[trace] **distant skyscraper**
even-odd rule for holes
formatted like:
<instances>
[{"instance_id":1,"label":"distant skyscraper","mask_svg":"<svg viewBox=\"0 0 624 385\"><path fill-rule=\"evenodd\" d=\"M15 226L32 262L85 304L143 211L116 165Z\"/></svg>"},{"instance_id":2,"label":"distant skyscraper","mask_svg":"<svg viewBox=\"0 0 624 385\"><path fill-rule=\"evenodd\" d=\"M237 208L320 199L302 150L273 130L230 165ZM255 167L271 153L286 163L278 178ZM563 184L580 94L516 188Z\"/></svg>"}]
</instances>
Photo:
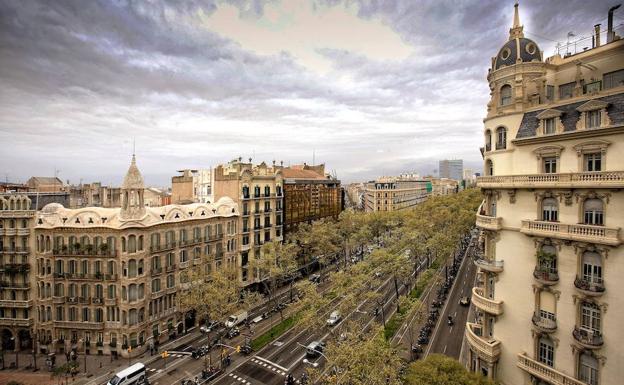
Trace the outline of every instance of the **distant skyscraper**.
<instances>
[{"instance_id":1,"label":"distant skyscraper","mask_svg":"<svg viewBox=\"0 0 624 385\"><path fill-rule=\"evenodd\" d=\"M459 159L460 160L439 160L439 178L446 178L460 181L463 177L463 160Z\"/></svg>"}]
</instances>

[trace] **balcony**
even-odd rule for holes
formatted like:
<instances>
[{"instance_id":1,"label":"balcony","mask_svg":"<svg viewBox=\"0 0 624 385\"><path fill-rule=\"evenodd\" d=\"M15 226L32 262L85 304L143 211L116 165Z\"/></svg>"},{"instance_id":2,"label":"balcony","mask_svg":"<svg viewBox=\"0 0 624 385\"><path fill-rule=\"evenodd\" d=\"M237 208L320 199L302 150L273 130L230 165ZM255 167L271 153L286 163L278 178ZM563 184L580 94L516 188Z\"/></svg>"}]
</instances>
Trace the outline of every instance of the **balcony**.
<instances>
[{"instance_id":1,"label":"balcony","mask_svg":"<svg viewBox=\"0 0 624 385\"><path fill-rule=\"evenodd\" d=\"M586 385L585 383L540 362L528 357L525 353L520 353L518 356L517 366L533 376L543 380L553 385Z\"/></svg>"},{"instance_id":2,"label":"balcony","mask_svg":"<svg viewBox=\"0 0 624 385\"><path fill-rule=\"evenodd\" d=\"M471 349L475 352L482 358L488 362L493 363L497 361L501 352L501 342L492 338L487 338L482 335L482 325L471 323L467 323L466 334L466 338Z\"/></svg>"},{"instance_id":3,"label":"balcony","mask_svg":"<svg viewBox=\"0 0 624 385\"><path fill-rule=\"evenodd\" d=\"M170 265L169 265L165 267L165 271L167 272L171 272L175 270L176 269L176 265L174 264Z\"/></svg>"},{"instance_id":4,"label":"balcony","mask_svg":"<svg viewBox=\"0 0 624 385\"><path fill-rule=\"evenodd\" d=\"M624 171L602 171L598 172L568 173L511 175L503 176L483 176L477 178L477 185L481 188L580 188L584 187L591 188L624 188Z\"/></svg>"},{"instance_id":5,"label":"balcony","mask_svg":"<svg viewBox=\"0 0 624 385\"><path fill-rule=\"evenodd\" d=\"M87 246L78 248L72 247L64 247L53 249L53 254L56 256L95 256L114 257L118 256L117 250L110 250L107 248L99 248L95 246L89 245Z\"/></svg>"},{"instance_id":6,"label":"balcony","mask_svg":"<svg viewBox=\"0 0 624 385\"><path fill-rule=\"evenodd\" d=\"M537 313L533 313L532 322L535 327L540 331L546 333L550 333L554 332L557 328L557 324L556 319L557 318L553 319L542 317Z\"/></svg>"},{"instance_id":7,"label":"balcony","mask_svg":"<svg viewBox=\"0 0 624 385\"><path fill-rule=\"evenodd\" d=\"M0 325L8 325L20 327L28 327L33 325L35 321L31 318L32 319L27 319L9 318L3 317L1 318L0 319Z\"/></svg>"},{"instance_id":8,"label":"balcony","mask_svg":"<svg viewBox=\"0 0 624 385\"><path fill-rule=\"evenodd\" d=\"M150 270L151 276L157 276L163 273L163 268L161 267L155 267L157 268L153 268Z\"/></svg>"},{"instance_id":9,"label":"balcony","mask_svg":"<svg viewBox=\"0 0 624 385\"><path fill-rule=\"evenodd\" d=\"M28 308L32 306L33 305L33 301L32 299L30 300L0 300L0 307L13 308Z\"/></svg>"},{"instance_id":10,"label":"balcony","mask_svg":"<svg viewBox=\"0 0 624 385\"><path fill-rule=\"evenodd\" d=\"M250 228L243 228L242 231L243 234L248 233L250 232Z\"/></svg>"},{"instance_id":11,"label":"balcony","mask_svg":"<svg viewBox=\"0 0 624 385\"><path fill-rule=\"evenodd\" d=\"M54 327L60 327L74 329L80 329L97 330L104 329L104 322L92 322L70 321L54 321Z\"/></svg>"},{"instance_id":12,"label":"balcony","mask_svg":"<svg viewBox=\"0 0 624 385\"><path fill-rule=\"evenodd\" d=\"M475 265L482 270L495 273L499 273L503 271L504 264L502 260L492 260L484 258L479 258L474 261Z\"/></svg>"},{"instance_id":13,"label":"balcony","mask_svg":"<svg viewBox=\"0 0 624 385\"><path fill-rule=\"evenodd\" d=\"M604 284L601 278L596 277L592 279L581 278L577 276L574 282L575 287L583 294L587 296L599 296L603 294L605 290Z\"/></svg>"},{"instance_id":14,"label":"balcony","mask_svg":"<svg viewBox=\"0 0 624 385\"><path fill-rule=\"evenodd\" d=\"M8 289L12 290L19 289L29 289L31 284L27 283L21 283L5 281L1 281L0 284L0 289Z\"/></svg>"},{"instance_id":15,"label":"balcony","mask_svg":"<svg viewBox=\"0 0 624 385\"><path fill-rule=\"evenodd\" d=\"M592 331L584 329L578 327L574 327L573 334L575 341L585 348L590 349L596 349L601 347L604 342L602 334L598 331Z\"/></svg>"},{"instance_id":16,"label":"balcony","mask_svg":"<svg viewBox=\"0 0 624 385\"><path fill-rule=\"evenodd\" d=\"M490 314L497 315L501 315L503 312L503 301L498 301L485 297L483 293L483 288L473 287L472 292L472 303L478 308Z\"/></svg>"},{"instance_id":17,"label":"balcony","mask_svg":"<svg viewBox=\"0 0 624 385\"><path fill-rule=\"evenodd\" d=\"M5 247L0 250L1 253L8 254L26 254L30 252L30 248L28 247L13 247L7 248Z\"/></svg>"},{"instance_id":18,"label":"balcony","mask_svg":"<svg viewBox=\"0 0 624 385\"><path fill-rule=\"evenodd\" d=\"M1 265L0 266L0 271L4 271L7 274L25 273L29 271L30 269L30 265L26 263L9 263Z\"/></svg>"},{"instance_id":19,"label":"balcony","mask_svg":"<svg viewBox=\"0 0 624 385\"><path fill-rule=\"evenodd\" d=\"M188 260L180 262L179 267L181 269L182 269L186 268L190 266L190 260Z\"/></svg>"},{"instance_id":20,"label":"balcony","mask_svg":"<svg viewBox=\"0 0 624 385\"><path fill-rule=\"evenodd\" d=\"M476 214L476 226L483 229L496 231L501 229L501 225L502 219L501 217L494 217L480 214Z\"/></svg>"},{"instance_id":21,"label":"balcony","mask_svg":"<svg viewBox=\"0 0 624 385\"><path fill-rule=\"evenodd\" d=\"M556 222L539 221L531 220L523 220L520 231L526 235L552 238L556 238L574 241L603 244L613 246L617 246L622 244L619 233L621 228L610 228L602 226L578 224L564 224Z\"/></svg>"},{"instance_id":22,"label":"balcony","mask_svg":"<svg viewBox=\"0 0 624 385\"><path fill-rule=\"evenodd\" d=\"M536 266L533 273L534 277L539 283L550 286L558 283L559 281L558 271L554 269L548 269L538 266Z\"/></svg>"},{"instance_id":23,"label":"balcony","mask_svg":"<svg viewBox=\"0 0 624 385\"><path fill-rule=\"evenodd\" d=\"M244 217L249 216L250 214L250 212L248 211L243 211L241 215Z\"/></svg>"},{"instance_id":24,"label":"balcony","mask_svg":"<svg viewBox=\"0 0 624 385\"><path fill-rule=\"evenodd\" d=\"M162 244L158 244L150 246L150 252L152 253L156 252L160 252L174 249L176 247L176 243L177 242L173 241L168 243Z\"/></svg>"}]
</instances>

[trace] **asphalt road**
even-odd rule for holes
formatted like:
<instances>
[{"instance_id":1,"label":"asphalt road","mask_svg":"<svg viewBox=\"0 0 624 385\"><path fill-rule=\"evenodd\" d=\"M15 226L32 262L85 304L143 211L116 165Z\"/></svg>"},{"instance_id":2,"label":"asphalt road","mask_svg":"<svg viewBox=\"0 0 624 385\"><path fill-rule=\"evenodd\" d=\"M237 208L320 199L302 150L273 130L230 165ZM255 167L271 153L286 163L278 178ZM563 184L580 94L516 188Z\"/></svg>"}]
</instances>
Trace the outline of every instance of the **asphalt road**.
<instances>
[{"instance_id":1,"label":"asphalt road","mask_svg":"<svg viewBox=\"0 0 624 385\"><path fill-rule=\"evenodd\" d=\"M469 247L460 267L459 271L442 312L428 348L427 354L440 353L454 358L459 359L464 332L469 310L469 306L462 306L459 304L460 298L465 297L471 298L471 292L477 269L473 261L473 248ZM453 318L453 326L448 326L447 320L450 314Z\"/></svg>"}]
</instances>

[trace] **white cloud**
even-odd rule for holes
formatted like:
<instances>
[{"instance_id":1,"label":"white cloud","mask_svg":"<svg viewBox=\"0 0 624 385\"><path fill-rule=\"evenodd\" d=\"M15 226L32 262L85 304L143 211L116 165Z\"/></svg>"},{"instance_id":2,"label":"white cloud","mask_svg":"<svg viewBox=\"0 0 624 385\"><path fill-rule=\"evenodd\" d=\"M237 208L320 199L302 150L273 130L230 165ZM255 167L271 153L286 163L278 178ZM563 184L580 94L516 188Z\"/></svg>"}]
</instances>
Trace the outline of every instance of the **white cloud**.
<instances>
[{"instance_id":1,"label":"white cloud","mask_svg":"<svg viewBox=\"0 0 624 385\"><path fill-rule=\"evenodd\" d=\"M240 12L237 7L227 4L220 4L215 12L208 16L201 14L205 27L237 42L245 49L264 55L274 55L286 52L295 58L297 62L309 69L322 73L329 72L332 62L319 53L320 49L329 48L348 51L361 54L372 60L402 60L414 52L414 48L405 43L398 34L378 18L362 19L357 16L358 7L354 2L349 5L327 7L318 4L314 6L307 0L288 0L267 4L260 16Z\"/></svg>"}]
</instances>

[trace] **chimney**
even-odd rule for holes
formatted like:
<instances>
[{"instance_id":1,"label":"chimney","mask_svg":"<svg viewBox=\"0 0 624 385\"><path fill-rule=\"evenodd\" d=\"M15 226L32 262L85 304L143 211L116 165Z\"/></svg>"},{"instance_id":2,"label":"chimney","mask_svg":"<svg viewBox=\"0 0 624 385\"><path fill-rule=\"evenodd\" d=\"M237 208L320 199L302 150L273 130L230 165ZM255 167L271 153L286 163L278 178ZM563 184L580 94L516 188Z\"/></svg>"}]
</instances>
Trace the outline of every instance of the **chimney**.
<instances>
[{"instance_id":1,"label":"chimney","mask_svg":"<svg viewBox=\"0 0 624 385\"><path fill-rule=\"evenodd\" d=\"M601 25L600 24L597 24L594 26L595 30L595 47L599 47L600 45L600 29Z\"/></svg>"},{"instance_id":2,"label":"chimney","mask_svg":"<svg viewBox=\"0 0 624 385\"><path fill-rule=\"evenodd\" d=\"M615 40L615 33L613 30L613 15L614 11L618 9L621 5L622 4L617 4L619 5L614 6L609 9L608 16L608 26L607 39L607 43L609 43Z\"/></svg>"}]
</instances>

